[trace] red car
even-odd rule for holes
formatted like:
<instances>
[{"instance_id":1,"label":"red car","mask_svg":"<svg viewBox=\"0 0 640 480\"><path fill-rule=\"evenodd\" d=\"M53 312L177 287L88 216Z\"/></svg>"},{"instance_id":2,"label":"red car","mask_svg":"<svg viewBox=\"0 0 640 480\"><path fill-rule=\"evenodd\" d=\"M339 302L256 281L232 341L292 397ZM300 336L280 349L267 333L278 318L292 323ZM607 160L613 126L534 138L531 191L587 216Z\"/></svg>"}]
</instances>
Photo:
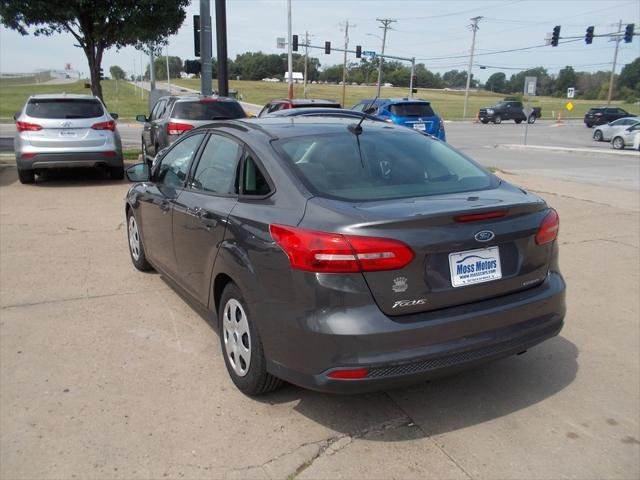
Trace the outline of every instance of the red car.
<instances>
[{"instance_id":1,"label":"red car","mask_svg":"<svg viewBox=\"0 0 640 480\"><path fill-rule=\"evenodd\" d=\"M341 103L332 100L316 99L277 99L271 101L263 108L258 116L261 117L267 116L272 113L281 110L297 108L308 108L312 107L333 108L341 108Z\"/></svg>"}]
</instances>

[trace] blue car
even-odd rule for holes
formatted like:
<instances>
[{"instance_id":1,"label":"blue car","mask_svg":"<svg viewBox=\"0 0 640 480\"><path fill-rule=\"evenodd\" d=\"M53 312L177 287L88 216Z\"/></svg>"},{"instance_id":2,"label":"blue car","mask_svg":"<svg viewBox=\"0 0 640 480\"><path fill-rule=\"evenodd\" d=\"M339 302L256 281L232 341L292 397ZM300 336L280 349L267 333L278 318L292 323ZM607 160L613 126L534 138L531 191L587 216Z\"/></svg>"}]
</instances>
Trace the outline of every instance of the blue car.
<instances>
[{"instance_id":1,"label":"blue car","mask_svg":"<svg viewBox=\"0 0 640 480\"><path fill-rule=\"evenodd\" d=\"M442 118L435 113L432 108L430 102L424 100L403 98L391 99L378 98L377 100L371 99L363 99L351 109L372 115L380 119L418 130L431 135L441 140L446 141L444 125Z\"/></svg>"}]
</instances>

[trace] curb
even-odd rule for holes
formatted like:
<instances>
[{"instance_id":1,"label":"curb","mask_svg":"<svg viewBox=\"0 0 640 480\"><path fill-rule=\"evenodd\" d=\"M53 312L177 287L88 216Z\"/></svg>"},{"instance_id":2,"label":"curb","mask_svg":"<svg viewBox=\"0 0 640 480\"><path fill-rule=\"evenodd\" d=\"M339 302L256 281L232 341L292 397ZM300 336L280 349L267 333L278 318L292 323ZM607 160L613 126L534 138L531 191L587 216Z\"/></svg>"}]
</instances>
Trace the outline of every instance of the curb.
<instances>
[{"instance_id":1,"label":"curb","mask_svg":"<svg viewBox=\"0 0 640 480\"><path fill-rule=\"evenodd\" d=\"M600 154L622 156L631 156L640 158L640 152L629 150L598 149L594 148L581 148L534 145L506 144L501 144L497 145L494 145L494 148L500 148L522 150L531 150L554 151L574 153L583 153Z\"/></svg>"}]
</instances>

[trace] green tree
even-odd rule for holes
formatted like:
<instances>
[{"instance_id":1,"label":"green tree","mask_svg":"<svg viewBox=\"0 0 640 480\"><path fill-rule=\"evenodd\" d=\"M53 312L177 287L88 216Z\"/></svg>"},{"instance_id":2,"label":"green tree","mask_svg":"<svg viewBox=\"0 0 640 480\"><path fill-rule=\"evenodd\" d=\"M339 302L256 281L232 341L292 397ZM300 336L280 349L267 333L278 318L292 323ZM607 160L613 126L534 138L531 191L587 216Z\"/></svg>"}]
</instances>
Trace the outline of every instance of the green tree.
<instances>
[{"instance_id":1,"label":"green tree","mask_svg":"<svg viewBox=\"0 0 640 480\"><path fill-rule=\"evenodd\" d=\"M487 80L484 85L484 89L489 91L501 93L506 93L507 82L505 73L501 72L496 72L491 75Z\"/></svg>"},{"instance_id":2,"label":"green tree","mask_svg":"<svg viewBox=\"0 0 640 480\"><path fill-rule=\"evenodd\" d=\"M564 95L569 87L576 87L577 83L577 75L572 66L567 66L560 70L557 78L554 83L554 92L559 95Z\"/></svg>"},{"instance_id":3,"label":"green tree","mask_svg":"<svg viewBox=\"0 0 640 480\"><path fill-rule=\"evenodd\" d=\"M42 35L49 36L56 33L69 32L83 50L87 59L91 78L91 88L93 94L103 99L100 81L100 68L105 50L114 47L119 48L131 45L139 46L149 43L163 43L168 35L175 34L184 21L189 0L68 0L60 3L47 0L0 0L0 21L6 27L15 30L26 36L31 29L36 36Z\"/></svg>"},{"instance_id":4,"label":"green tree","mask_svg":"<svg viewBox=\"0 0 640 480\"><path fill-rule=\"evenodd\" d=\"M616 86L620 89L625 87L630 90L633 91L636 97L640 96L640 56L632 62L624 66L617 80Z\"/></svg>"},{"instance_id":5,"label":"green tree","mask_svg":"<svg viewBox=\"0 0 640 480\"><path fill-rule=\"evenodd\" d=\"M115 80L124 80L126 77L125 73L123 69L117 65L112 65L110 69L111 78Z\"/></svg>"},{"instance_id":6,"label":"green tree","mask_svg":"<svg viewBox=\"0 0 640 480\"><path fill-rule=\"evenodd\" d=\"M154 58L156 78L159 81L164 81L167 77L167 70L166 65L167 63L166 56L160 56ZM169 66L170 78L179 78L183 67L183 63L180 57L174 56L169 56ZM145 78L149 78L149 65L147 65L145 73Z\"/></svg>"}]
</instances>

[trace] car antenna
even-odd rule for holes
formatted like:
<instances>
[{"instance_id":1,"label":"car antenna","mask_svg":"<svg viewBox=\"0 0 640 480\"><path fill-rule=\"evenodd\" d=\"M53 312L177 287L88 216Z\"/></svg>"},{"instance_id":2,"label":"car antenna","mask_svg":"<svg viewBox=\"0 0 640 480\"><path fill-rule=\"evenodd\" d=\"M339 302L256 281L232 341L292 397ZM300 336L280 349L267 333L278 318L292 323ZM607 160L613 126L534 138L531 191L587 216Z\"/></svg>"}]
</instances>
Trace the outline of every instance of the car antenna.
<instances>
[{"instance_id":1,"label":"car antenna","mask_svg":"<svg viewBox=\"0 0 640 480\"><path fill-rule=\"evenodd\" d=\"M363 115L357 124L351 124L348 126L348 130L353 133L357 136L361 134L363 130L361 125L365 119L369 115L365 112L373 107L379 96L380 95L376 95L376 96L368 106L362 110Z\"/></svg>"}]
</instances>

